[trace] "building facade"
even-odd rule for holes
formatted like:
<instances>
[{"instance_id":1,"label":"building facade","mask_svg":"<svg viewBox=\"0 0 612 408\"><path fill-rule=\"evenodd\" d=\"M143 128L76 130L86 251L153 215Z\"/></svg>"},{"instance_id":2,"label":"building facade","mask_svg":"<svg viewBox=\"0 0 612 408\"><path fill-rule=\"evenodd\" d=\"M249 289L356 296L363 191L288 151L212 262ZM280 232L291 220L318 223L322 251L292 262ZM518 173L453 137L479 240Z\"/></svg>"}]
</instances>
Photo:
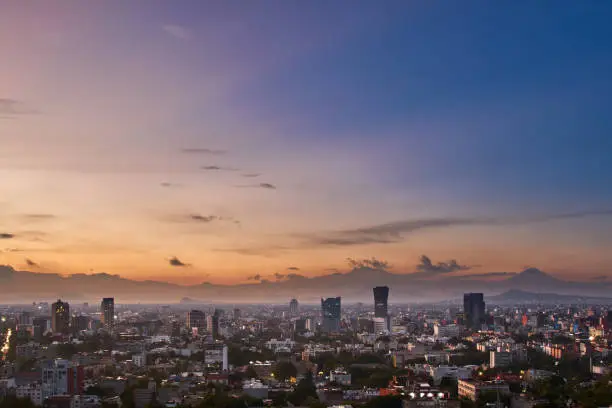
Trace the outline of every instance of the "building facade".
<instances>
[{"instance_id":1,"label":"building facade","mask_svg":"<svg viewBox=\"0 0 612 408\"><path fill-rule=\"evenodd\" d=\"M84 375L84 371L82 366L73 364L69 361L60 359L49 360L44 363L42 370L42 395L43 399L50 397L62 395L79 395L83 393Z\"/></svg>"},{"instance_id":2,"label":"building facade","mask_svg":"<svg viewBox=\"0 0 612 408\"><path fill-rule=\"evenodd\" d=\"M465 293L464 296L464 318L466 327L473 330L478 330L482 325L485 321L485 306L484 297L482 293Z\"/></svg>"},{"instance_id":3,"label":"building facade","mask_svg":"<svg viewBox=\"0 0 612 408\"><path fill-rule=\"evenodd\" d=\"M298 299L293 299L290 301L289 308L289 312L291 316L297 316L299 313L299 304L297 300Z\"/></svg>"},{"instance_id":4,"label":"building facade","mask_svg":"<svg viewBox=\"0 0 612 408\"><path fill-rule=\"evenodd\" d=\"M58 301L52 304L52 329L54 333L63 333L68 331L70 326L70 315L69 304L58 299Z\"/></svg>"},{"instance_id":5,"label":"building facade","mask_svg":"<svg viewBox=\"0 0 612 408\"><path fill-rule=\"evenodd\" d=\"M503 382L487 382L468 379L463 380L461 378L458 382L458 393L459 397L464 397L473 401L477 401L481 393L497 392L501 395L506 395L510 393L508 384Z\"/></svg>"},{"instance_id":6,"label":"building facade","mask_svg":"<svg viewBox=\"0 0 612 408\"><path fill-rule=\"evenodd\" d=\"M107 331L112 332L114 328L114 318L115 314L114 307L114 298L103 298L101 305L101 321L103 326Z\"/></svg>"},{"instance_id":7,"label":"building facade","mask_svg":"<svg viewBox=\"0 0 612 408\"><path fill-rule=\"evenodd\" d=\"M188 328L193 331L197 330L198 333L201 334L205 331L206 327L206 317L204 312L199 310L192 310L187 313L187 319L186 323Z\"/></svg>"},{"instance_id":8,"label":"building facade","mask_svg":"<svg viewBox=\"0 0 612 408\"><path fill-rule=\"evenodd\" d=\"M341 309L341 297L336 297L334 298L321 299L322 319L322 324L321 328L323 332L330 333L335 333L340 331Z\"/></svg>"}]
</instances>

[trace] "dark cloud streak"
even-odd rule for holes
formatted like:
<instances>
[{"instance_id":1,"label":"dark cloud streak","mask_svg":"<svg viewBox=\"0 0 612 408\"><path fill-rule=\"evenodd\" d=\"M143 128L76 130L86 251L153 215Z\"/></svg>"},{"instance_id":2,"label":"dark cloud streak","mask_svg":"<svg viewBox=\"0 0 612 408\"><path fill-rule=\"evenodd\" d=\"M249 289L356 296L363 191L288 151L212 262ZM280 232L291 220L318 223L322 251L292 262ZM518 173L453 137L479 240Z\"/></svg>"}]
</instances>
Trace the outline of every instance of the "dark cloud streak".
<instances>
[{"instance_id":1,"label":"dark cloud streak","mask_svg":"<svg viewBox=\"0 0 612 408\"><path fill-rule=\"evenodd\" d=\"M192 265L183 262L176 257L173 257L168 260L168 261L171 266L176 267L189 267Z\"/></svg>"},{"instance_id":2,"label":"dark cloud streak","mask_svg":"<svg viewBox=\"0 0 612 408\"><path fill-rule=\"evenodd\" d=\"M39 264L35 262L30 259L26 258L25 261L28 267L32 267L37 268L39 267Z\"/></svg>"},{"instance_id":3,"label":"dark cloud streak","mask_svg":"<svg viewBox=\"0 0 612 408\"><path fill-rule=\"evenodd\" d=\"M254 188L273 189L277 189L277 186L273 184L269 183L259 183L259 184L239 185L235 187L242 188Z\"/></svg>"},{"instance_id":4,"label":"dark cloud streak","mask_svg":"<svg viewBox=\"0 0 612 408\"><path fill-rule=\"evenodd\" d=\"M480 217L466 218L448 217L398 221L353 229L334 231L306 236L305 246L344 246L374 244L384 244L400 242L404 239L404 235L427 229L436 229L465 226L496 226L525 224L573 219L595 216L612 216L612 210L602 210L600 211L587 211L536 216L532 217Z\"/></svg>"},{"instance_id":5,"label":"dark cloud streak","mask_svg":"<svg viewBox=\"0 0 612 408\"><path fill-rule=\"evenodd\" d=\"M227 153L227 151L225 150L221 150L206 148L185 148L181 150L182 153L189 154L211 155L223 155Z\"/></svg>"}]
</instances>

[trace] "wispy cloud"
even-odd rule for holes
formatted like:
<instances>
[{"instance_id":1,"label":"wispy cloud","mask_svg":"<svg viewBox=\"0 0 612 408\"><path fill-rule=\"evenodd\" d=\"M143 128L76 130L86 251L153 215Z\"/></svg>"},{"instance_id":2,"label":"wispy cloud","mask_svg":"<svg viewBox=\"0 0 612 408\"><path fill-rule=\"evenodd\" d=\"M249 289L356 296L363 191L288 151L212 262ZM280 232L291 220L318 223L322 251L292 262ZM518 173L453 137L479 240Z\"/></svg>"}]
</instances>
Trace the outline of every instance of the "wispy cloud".
<instances>
[{"instance_id":1,"label":"wispy cloud","mask_svg":"<svg viewBox=\"0 0 612 408\"><path fill-rule=\"evenodd\" d=\"M293 267L288 267L287 270L294 271L300 271L300 269L301 268L297 267L291 266Z\"/></svg>"},{"instance_id":2,"label":"wispy cloud","mask_svg":"<svg viewBox=\"0 0 612 408\"><path fill-rule=\"evenodd\" d=\"M32 213L30 214L25 214L24 213L23 218L30 220L50 220L56 218L56 216L52 214L42 213Z\"/></svg>"},{"instance_id":3,"label":"wispy cloud","mask_svg":"<svg viewBox=\"0 0 612 408\"><path fill-rule=\"evenodd\" d=\"M241 175L243 176L241 177L250 178L255 178L260 176L262 174L258 173L246 173Z\"/></svg>"},{"instance_id":4,"label":"wispy cloud","mask_svg":"<svg viewBox=\"0 0 612 408\"><path fill-rule=\"evenodd\" d=\"M190 214L189 217L191 220L204 223L209 223L213 221L221 219L221 218L215 215L209 215L205 216L198 214Z\"/></svg>"},{"instance_id":5,"label":"wispy cloud","mask_svg":"<svg viewBox=\"0 0 612 408\"><path fill-rule=\"evenodd\" d=\"M185 148L181 149L181 153L188 154L209 155L223 155L227 153L227 151L225 150L216 149L204 148Z\"/></svg>"},{"instance_id":6,"label":"wispy cloud","mask_svg":"<svg viewBox=\"0 0 612 408\"><path fill-rule=\"evenodd\" d=\"M191 31L187 28L183 26L174 24L167 24L162 26L163 31L164 31L169 35L178 39L185 40L190 40L192 37Z\"/></svg>"},{"instance_id":7,"label":"wispy cloud","mask_svg":"<svg viewBox=\"0 0 612 408\"><path fill-rule=\"evenodd\" d=\"M15 235L10 233L0 233L0 239L11 239L15 238Z\"/></svg>"},{"instance_id":8,"label":"wispy cloud","mask_svg":"<svg viewBox=\"0 0 612 408\"><path fill-rule=\"evenodd\" d=\"M169 182L161 182L160 185L161 187L168 188L175 188L180 187L180 184Z\"/></svg>"},{"instance_id":9,"label":"wispy cloud","mask_svg":"<svg viewBox=\"0 0 612 408\"><path fill-rule=\"evenodd\" d=\"M282 245L273 244L263 247L227 249L221 249L220 251L234 252L243 255L253 255L273 257L286 251L317 248L322 247L335 247L396 243L401 242L405 239L406 235L429 229L440 229L465 226L498 226L527 224L560 220L575 219L596 216L612 216L612 210L603 210L601 211L589 211L543 215L530 217L476 217L468 218L450 217L430 218L400 221L380 224L357 228L306 234L294 234L288 237ZM452 265L450 260L448 265L438 264L432 266L440 266L442 271L445 267L456 268L462 265ZM239 186L240 187L262 187L257 185Z\"/></svg>"},{"instance_id":10,"label":"wispy cloud","mask_svg":"<svg viewBox=\"0 0 612 408\"><path fill-rule=\"evenodd\" d=\"M390 268L390 264L386 261L378 259L374 257L370 259L359 259L359 260L351 258L347 258L347 262L351 268L359 269L364 268L374 269L379 270L385 270Z\"/></svg>"},{"instance_id":11,"label":"wispy cloud","mask_svg":"<svg viewBox=\"0 0 612 408\"><path fill-rule=\"evenodd\" d=\"M277 186L273 184L269 183L260 183L256 184L238 185L235 187L242 188L253 188L272 189L277 189Z\"/></svg>"},{"instance_id":12,"label":"wispy cloud","mask_svg":"<svg viewBox=\"0 0 612 408\"><path fill-rule=\"evenodd\" d=\"M269 189L275 189L278 188L274 185L269 183L261 183L258 185L260 188Z\"/></svg>"},{"instance_id":13,"label":"wispy cloud","mask_svg":"<svg viewBox=\"0 0 612 408\"><path fill-rule=\"evenodd\" d=\"M468 270L472 267L465 265L460 265L457 261L453 259L445 262L439 262L434 264L428 256L422 255L420 259L420 263L416 267L417 272L421 272L431 274L441 274L450 273L458 271Z\"/></svg>"},{"instance_id":14,"label":"wispy cloud","mask_svg":"<svg viewBox=\"0 0 612 408\"><path fill-rule=\"evenodd\" d=\"M204 165L206 166L201 166L200 169L206 171L238 171L238 169L230 167L226 167L215 165Z\"/></svg>"},{"instance_id":15,"label":"wispy cloud","mask_svg":"<svg viewBox=\"0 0 612 408\"><path fill-rule=\"evenodd\" d=\"M606 275L599 275L591 278L591 280L596 281L604 281L609 279L610 277Z\"/></svg>"},{"instance_id":16,"label":"wispy cloud","mask_svg":"<svg viewBox=\"0 0 612 408\"><path fill-rule=\"evenodd\" d=\"M305 246L343 246L393 243L402 241L405 235L423 230L477 225L486 226L498 226L524 224L581 218L595 216L612 216L612 210L603 210L601 211L589 211L543 215L530 217L479 217L467 218L445 217L398 221L353 229L341 230L303 236Z\"/></svg>"},{"instance_id":17,"label":"wispy cloud","mask_svg":"<svg viewBox=\"0 0 612 408\"><path fill-rule=\"evenodd\" d=\"M171 266L176 267L188 267L192 265L183 262L179 259L177 257L173 257L168 260L168 261Z\"/></svg>"},{"instance_id":18,"label":"wispy cloud","mask_svg":"<svg viewBox=\"0 0 612 408\"><path fill-rule=\"evenodd\" d=\"M33 114L37 112L29 108L21 101L15 99L7 98L0 98L0 116L13 116L18 115Z\"/></svg>"},{"instance_id":19,"label":"wispy cloud","mask_svg":"<svg viewBox=\"0 0 612 408\"><path fill-rule=\"evenodd\" d=\"M292 249L285 246L277 245L269 245L271 246L251 247L223 248L217 248L213 250L216 252L226 252L249 256L275 257L287 250Z\"/></svg>"},{"instance_id":20,"label":"wispy cloud","mask_svg":"<svg viewBox=\"0 0 612 408\"><path fill-rule=\"evenodd\" d=\"M163 221L178 223L208 224L216 222L223 222L236 224L240 224L240 221L228 216L224 216L212 214L204 215L197 213L189 213L191 214L172 215L162 218Z\"/></svg>"}]
</instances>

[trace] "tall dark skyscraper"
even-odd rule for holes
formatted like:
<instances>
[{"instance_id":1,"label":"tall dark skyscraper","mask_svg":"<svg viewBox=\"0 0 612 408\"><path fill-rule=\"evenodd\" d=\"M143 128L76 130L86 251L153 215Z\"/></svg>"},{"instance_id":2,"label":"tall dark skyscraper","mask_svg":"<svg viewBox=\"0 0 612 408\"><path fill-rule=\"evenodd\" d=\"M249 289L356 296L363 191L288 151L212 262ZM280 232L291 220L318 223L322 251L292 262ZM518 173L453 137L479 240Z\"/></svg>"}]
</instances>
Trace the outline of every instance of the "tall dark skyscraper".
<instances>
[{"instance_id":1,"label":"tall dark skyscraper","mask_svg":"<svg viewBox=\"0 0 612 408\"><path fill-rule=\"evenodd\" d=\"M289 308L289 312L291 316L295 316L298 315L299 307L299 305L297 299L293 299L290 301Z\"/></svg>"},{"instance_id":2,"label":"tall dark skyscraper","mask_svg":"<svg viewBox=\"0 0 612 408\"><path fill-rule=\"evenodd\" d=\"M465 325L469 328L475 330L479 329L485 321L485 305L484 298L482 293L465 293L464 296L464 315Z\"/></svg>"},{"instance_id":3,"label":"tall dark skyscraper","mask_svg":"<svg viewBox=\"0 0 612 408\"><path fill-rule=\"evenodd\" d=\"M108 331L112 332L114 328L114 298L103 298L101 304L101 319L103 327Z\"/></svg>"},{"instance_id":4,"label":"tall dark skyscraper","mask_svg":"<svg viewBox=\"0 0 612 408\"><path fill-rule=\"evenodd\" d=\"M54 333L63 333L68 331L70 323L70 317L69 304L58 299L58 301L52 304L51 310L52 314L52 329Z\"/></svg>"},{"instance_id":5,"label":"tall dark skyscraper","mask_svg":"<svg viewBox=\"0 0 612 408\"><path fill-rule=\"evenodd\" d=\"M207 319L207 328L208 332L212 335L213 339L217 339L219 335L219 323L221 311L217 309L215 309L214 313L208 316Z\"/></svg>"},{"instance_id":6,"label":"tall dark skyscraper","mask_svg":"<svg viewBox=\"0 0 612 408\"><path fill-rule=\"evenodd\" d=\"M386 286L373 287L374 301L374 317L381 318L388 318L388 302L389 288Z\"/></svg>"},{"instance_id":7,"label":"tall dark skyscraper","mask_svg":"<svg viewBox=\"0 0 612 408\"><path fill-rule=\"evenodd\" d=\"M339 332L340 328L341 308L341 297L337 297L333 298L321 299L322 317L322 330L328 333L335 332Z\"/></svg>"}]
</instances>

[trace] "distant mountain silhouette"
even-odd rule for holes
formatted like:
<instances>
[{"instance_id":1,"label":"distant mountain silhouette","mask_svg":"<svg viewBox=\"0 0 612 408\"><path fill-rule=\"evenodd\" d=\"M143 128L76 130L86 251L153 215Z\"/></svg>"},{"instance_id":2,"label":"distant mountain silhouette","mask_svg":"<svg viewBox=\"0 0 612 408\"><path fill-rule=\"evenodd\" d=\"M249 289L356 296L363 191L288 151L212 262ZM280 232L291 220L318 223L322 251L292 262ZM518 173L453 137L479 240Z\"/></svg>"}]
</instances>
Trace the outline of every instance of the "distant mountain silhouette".
<instances>
[{"instance_id":1,"label":"distant mountain silhouette","mask_svg":"<svg viewBox=\"0 0 612 408\"><path fill-rule=\"evenodd\" d=\"M562 295L554 293L534 293L521 290L513 289L499 295L487 297L486 301L498 304L509 303L513 304L520 303L546 303L550 304L555 303L582 303L586 302L603 303L612 303L612 297L599 297L591 296L569 295Z\"/></svg>"},{"instance_id":2,"label":"distant mountain silhouette","mask_svg":"<svg viewBox=\"0 0 612 408\"><path fill-rule=\"evenodd\" d=\"M528 288L533 287L536 292L550 286L564 284L565 282L541 271L536 268L529 268L516 275L509 278L507 282L509 286L529 290Z\"/></svg>"},{"instance_id":3,"label":"distant mountain silhouette","mask_svg":"<svg viewBox=\"0 0 612 408\"><path fill-rule=\"evenodd\" d=\"M428 302L460 298L464 292L482 292L489 297L512 290L534 293L604 297L612 293L612 284L608 282L573 282L559 279L534 268L529 268L518 274L506 272L464 276L452 273L392 273L386 270L363 267L356 268L346 273L338 273L310 278L297 275L278 281L265 281L232 285L223 285L208 283L187 286L155 281L136 281L104 273L63 276L58 274L17 271L10 266L0 266L0 303L28 303L35 301L63 299L77 301L96 301L103 297L114 296L118 303L177 303L183 299L182 303L248 303L252 302L273 303L284 303L294 297L304 303L318 303L321 297L342 296L344 302L372 302L372 287L383 285L390 286L390 303L413 302Z\"/></svg>"}]
</instances>

